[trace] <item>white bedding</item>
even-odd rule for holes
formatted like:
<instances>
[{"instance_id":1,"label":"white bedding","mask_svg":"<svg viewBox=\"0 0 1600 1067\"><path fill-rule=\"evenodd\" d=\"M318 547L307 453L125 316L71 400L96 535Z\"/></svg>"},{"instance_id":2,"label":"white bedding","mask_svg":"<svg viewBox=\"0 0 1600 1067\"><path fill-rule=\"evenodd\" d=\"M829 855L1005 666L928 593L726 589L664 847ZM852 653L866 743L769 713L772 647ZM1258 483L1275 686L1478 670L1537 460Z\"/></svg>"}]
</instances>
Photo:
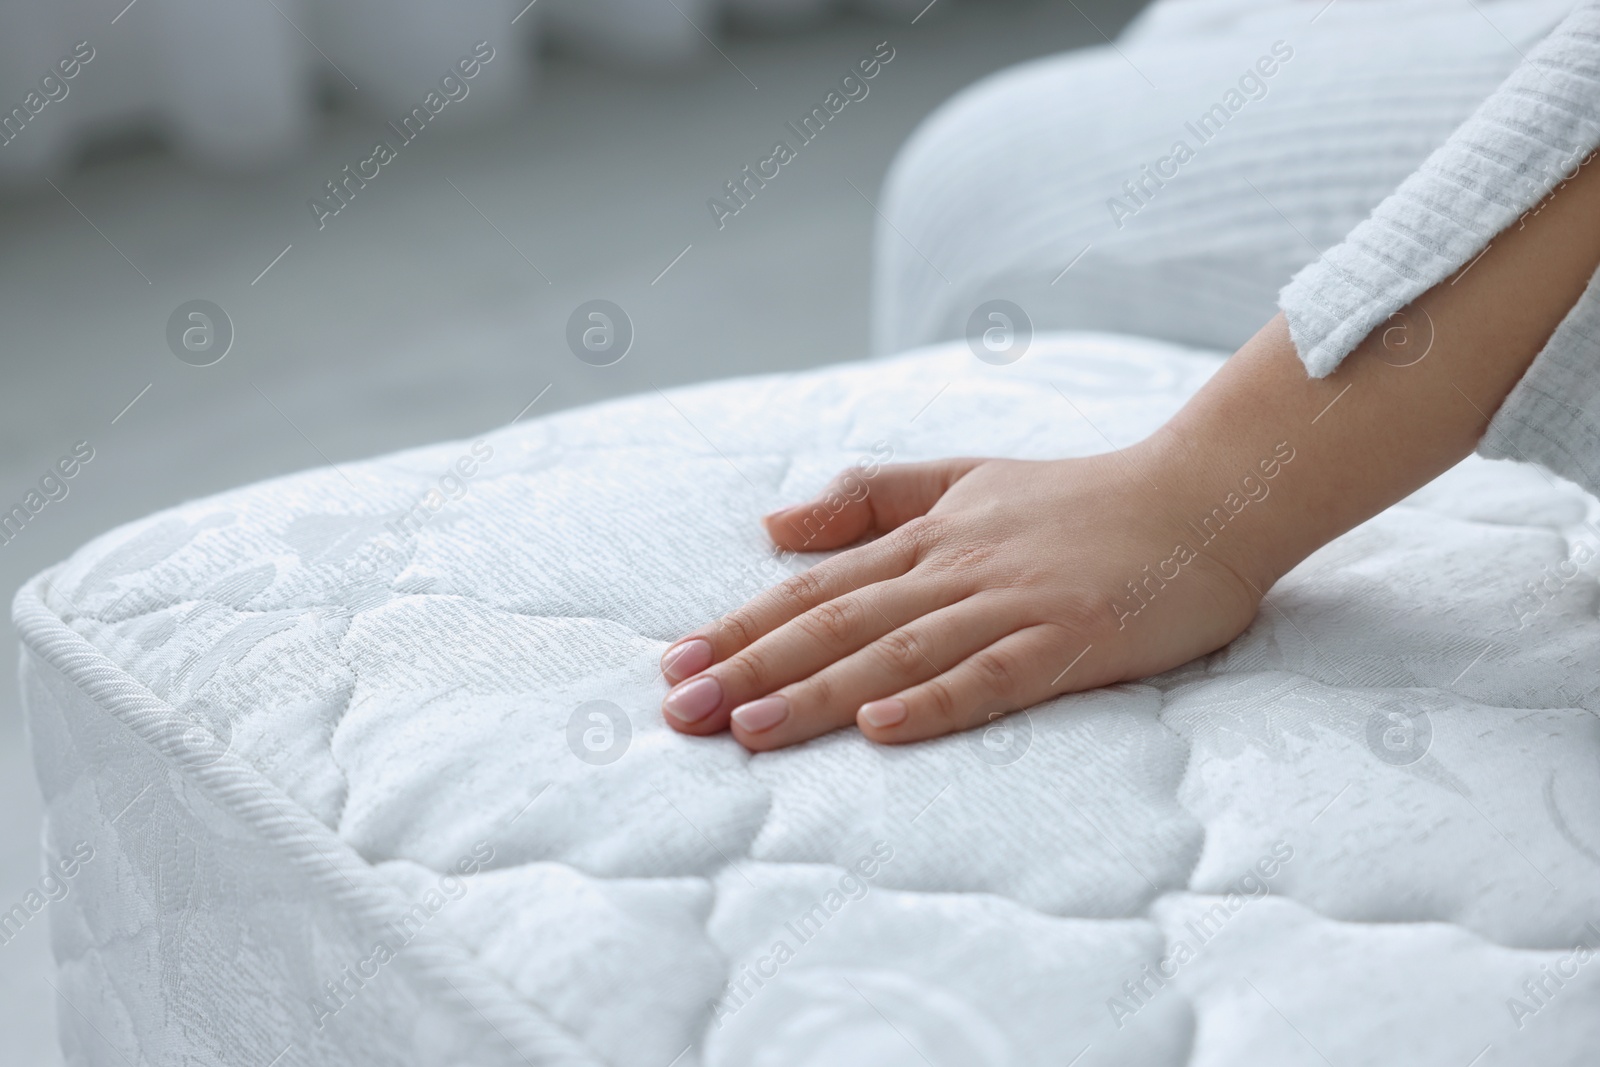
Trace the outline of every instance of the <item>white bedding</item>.
<instances>
[{"instance_id":1,"label":"white bedding","mask_svg":"<svg viewBox=\"0 0 1600 1067\"><path fill-rule=\"evenodd\" d=\"M76 1064L611 1064L645 1067L823 1065L1198 1065L1592 1063L1600 1024L1600 710L1596 568L1600 502L1533 469L1475 459L1321 551L1281 582L1251 629L1223 651L1155 679L1050 701L990 732L884 749L850 731L753 758L728 738L690 739L663 726L657 658L667 642L806 562L776 563L754 519L864 456L1081 455L1136 441L1212 373L1216 357L1145 341L1081 334L1041 336L1020 363L991 367L958 344L886 361L676 390L525 421L481 438L274 480L177 508L104 535L18 595L26 694L53 858L92 846L51 915L68 1060ZM410 532L389 525L422 502Z\"/></svg>"}]
</instances>

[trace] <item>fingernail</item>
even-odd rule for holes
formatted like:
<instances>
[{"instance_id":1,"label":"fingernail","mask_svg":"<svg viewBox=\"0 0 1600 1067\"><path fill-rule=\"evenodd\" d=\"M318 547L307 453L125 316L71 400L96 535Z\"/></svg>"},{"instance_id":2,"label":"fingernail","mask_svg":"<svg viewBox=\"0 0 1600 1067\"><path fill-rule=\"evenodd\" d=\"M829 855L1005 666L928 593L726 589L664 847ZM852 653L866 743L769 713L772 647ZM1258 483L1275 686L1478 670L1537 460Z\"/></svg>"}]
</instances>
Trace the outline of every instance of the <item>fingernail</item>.
<instances>
[{"instance_id":1,"label":"fingernail","mask_svg":"<svg viewBox=\"0 0 1600 1067\"><path fill-rule=\"evenodd\" d=\"M788 700L782 696L770 696L740 706L732 712L732 720L746 731L752 733L758 733L773 728L788 717Z\"/></svg>"},{"instance_id":2,"label":"fingernail","mask_svg":"<svg viewBox=\"0 0 1600 1067\"><path fill-rule=\"evenodd\" d=\"M861 707L858 714L869 725L876 728L885 728L898 725L908 717L908 708L905 702L897 697L867 703Z\"/></svg>"},{"instance_id":3,"label":"fingernail","mask_svg":"<svg viewBox=\"0 0 1600 1067\"><path fill-rule=\"evenodd\" d=\"M681 643L669 649L663 656L661 662L661 672L670 681L675 683L700 672L711 664L713 655L712 645L704 639L695 638Z\"/></svg>"},{"instance_id":4,"label":"fingernail","mask_svg":"<svg viewBox=\"0 0 1600 1067\"><path fill-rule=\"evenodd\" d=\"M714 677L706 676L683 684L671 691L663 701L663 710L679 722L687 724L698 722L712 713L721 703L722 695L720 684Z\"/></svg>"}]
</instances>

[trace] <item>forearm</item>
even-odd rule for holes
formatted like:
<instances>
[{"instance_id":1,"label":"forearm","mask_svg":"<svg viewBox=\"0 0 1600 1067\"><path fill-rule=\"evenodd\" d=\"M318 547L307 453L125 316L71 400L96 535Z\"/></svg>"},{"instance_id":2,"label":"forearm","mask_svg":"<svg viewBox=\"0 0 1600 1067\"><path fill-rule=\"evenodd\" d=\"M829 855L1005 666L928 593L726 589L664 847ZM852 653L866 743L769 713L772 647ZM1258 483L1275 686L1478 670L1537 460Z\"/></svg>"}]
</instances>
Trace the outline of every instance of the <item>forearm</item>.
<instances>
[{"instance_id":1,"label":"forearm","mask_svg":"<svg viewBox=\"0 0 1600 1067\"><path fill-rule=\"evenodd\" d=\"M1226 537L1207 547L1264 590L1308 554L1437 477L1474 450L1491 417L1582 293L1600 261L1600 166L1590 165L1552 195L1538 213L1501 234L1473 265L1423 296L1366 340L1327 379L1309 379L1296 355L1281 315L1250 340L1147 446L1158 458L1156 470L1192 472L1183 485L1167 487L1190 511L1252 472L1262 482L1261 463L1286 441L1296 457L1270 480L1270 496L1238 512Z\"/></svg>"}]
</instances>

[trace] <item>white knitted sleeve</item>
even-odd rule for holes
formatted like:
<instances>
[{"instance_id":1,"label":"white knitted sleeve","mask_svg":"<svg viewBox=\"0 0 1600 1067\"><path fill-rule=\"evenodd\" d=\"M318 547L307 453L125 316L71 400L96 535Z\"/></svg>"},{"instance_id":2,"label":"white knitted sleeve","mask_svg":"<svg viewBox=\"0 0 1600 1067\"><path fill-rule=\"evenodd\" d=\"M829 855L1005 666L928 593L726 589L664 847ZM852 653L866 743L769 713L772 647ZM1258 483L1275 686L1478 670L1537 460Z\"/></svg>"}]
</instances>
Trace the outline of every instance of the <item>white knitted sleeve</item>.
<instances>
[{"instance_id":1,"label":"white knitted sleeve","mask_svg":"<svg viewBox=\"0 0 1600 1067\"><path fill-rule=\"evenodd\" d=\"M1600 0L1585 0L1553 33L1533 49L1510 77L1456 132L1337 246L1297 273L1278 297L1298 353L1312 377L1325 377L1382 322L1472 261L1494 237L1535 206L1600 143Z\"/></svg>"},{"instance_id":2,"label":"white knitted sleeve","mask_svg":"<svg viewBox=\"0 0 1600 1067\"><path fill-rule=\"evenodd\" d=\"M1537 462L1600 496L1600 271L1577 303L1495 415L1477 450L1489 458Z\"/></svg>"},{"instance_id":3,"label":"white knitted sleeve","mask_svg":"<svg viewBox=\"0 0 1600 1067\"><path fill-rule=\"evenodd\" d=\"M1559 184L1593 161L1600 141L1600 0L1586 0L1547 38L1534 48L1508 79L1436 152L1340 244L1297 273L1278 297L1298 353L1312 377L1325 377L1374 329L1414 299L1471 263L1494 237L1532 210ZM1600 495L1600 276L1599 272L1492 419L1477 451L1486 457L1537 462Z\"/></svg>"}]
</instances>

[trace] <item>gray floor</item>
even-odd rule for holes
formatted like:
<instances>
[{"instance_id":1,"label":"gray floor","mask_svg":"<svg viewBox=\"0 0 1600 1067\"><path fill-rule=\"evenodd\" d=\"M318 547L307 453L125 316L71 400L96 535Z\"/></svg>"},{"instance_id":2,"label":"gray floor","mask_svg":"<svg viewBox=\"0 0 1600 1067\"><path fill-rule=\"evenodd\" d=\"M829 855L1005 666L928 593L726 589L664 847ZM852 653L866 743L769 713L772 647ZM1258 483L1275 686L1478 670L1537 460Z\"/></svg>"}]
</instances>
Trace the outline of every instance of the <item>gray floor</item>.
<instances>
[{"instance_id":1,"label":"gray floor","mask_svg":"<svg viewBox=\"0 0 1600 1067\"><path fill-rule=\"evenodd\" d=\"M0 391L0 502L9 507L73 441L90 440L97 457L10 545L0 546L0 587L8 592L97 533L170 504L282 472L472 433L507 421L549 385L534 414L667 384L859 358L866 354L868 257L873 209L849 183L873 197L896 148L925 113L975 77L1029 57L1099 42L1132 17L1137 2L941 4L914 26L850 21L791 38L737 38L696 72L664 78L622 74L551 60L527 111L496 129L431 128L320 233L304 202L343 165L362 157L383 124L367 114L333 114L312 153L273 174L244 181L193 173L156 150L111 155L69 176L54 190L0 202L0 316L5 388ZM704 201L746 163L752 163L856 61L887 37L898 51L865 100L852 106L725 230L716 231ZM7 655L0 691L0 911L36 883L39 804ZM6 1064L57 1064L46 924L36 923L0 951L0 1028ZM638 330L634 349L619 365L596 369L573 359L563 340L568 313L593 296L624 306ZM165 345L165 323L176 305L195 297L216 301L232 318L238 337L225 360L203 370L180 363ZM251 283L289 243L293 246L258 282Z\"/></svg>"}]
</instances>

